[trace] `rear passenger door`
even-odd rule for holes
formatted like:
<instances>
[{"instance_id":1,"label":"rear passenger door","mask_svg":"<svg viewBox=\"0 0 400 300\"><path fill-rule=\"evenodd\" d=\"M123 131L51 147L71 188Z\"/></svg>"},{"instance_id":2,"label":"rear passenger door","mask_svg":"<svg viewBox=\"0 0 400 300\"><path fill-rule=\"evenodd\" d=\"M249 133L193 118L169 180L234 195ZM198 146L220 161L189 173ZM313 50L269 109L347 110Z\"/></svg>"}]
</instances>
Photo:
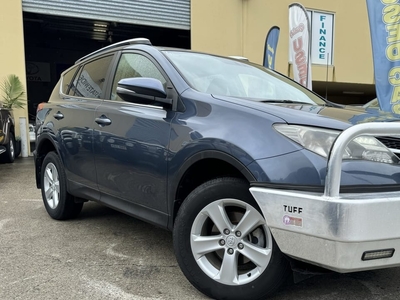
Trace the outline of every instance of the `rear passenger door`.
<instances>
[{"instance_id":1,"label":"rear passenger door","mask_svg":"<svg viewBox=\"0 0 400 300\"><path fill-rule=\"evenodd\" d=\"M64 75L62 86L62 97L61 104L54 108L51 113L55 119L54 122L58 128L60 152L62 157L69 182L70 191L74 190L74 193L83 197L88 193L92 193L94 189L97 190L97 181L94 162L93 132L95 124L95 110L102 102L105 88L105 84L114 55L107 55L87 62L73 69Z\"/></svg>"},{"instance_id":2,"label":"rear passenger door","mask_svg":"<svg viewBox=\"0 0 400 300\"><path fill-rule=\"evenodd\" d=\"M152 58L143 53L133 52L122 53L118 61L115 74L111 84L110 91L111 96L96 109L96 117L109 120L109 124L98 126L94 138L102 150L95 155L97 175L99 188L102 193L102 201L107 202L111 201L109 197L122 199L121 206L124 202L140 204L137 209L145 207L161 212L166 212L167 163L171 116L171 109L156 105L146 105L135 103L125 102L116 93L118 81L124 78L141 77L148 77L160 80L164 87L169 83L166 75Z\"/></svg>"}]
</instances>

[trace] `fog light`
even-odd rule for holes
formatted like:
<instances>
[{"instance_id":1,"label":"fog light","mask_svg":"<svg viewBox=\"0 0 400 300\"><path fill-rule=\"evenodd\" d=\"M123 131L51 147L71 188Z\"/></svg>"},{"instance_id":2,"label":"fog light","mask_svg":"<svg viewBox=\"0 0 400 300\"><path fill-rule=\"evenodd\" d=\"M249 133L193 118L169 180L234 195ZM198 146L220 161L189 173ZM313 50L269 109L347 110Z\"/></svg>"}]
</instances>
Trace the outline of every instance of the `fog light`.
<instances>
[{"instance_id":1,"label":"fog light","mask_svg":"<svg viewBox=\"0 0 400 300\"><path fill-rule=\"evenodd\" d=\"M379 259L388 258L392 257L394 255L395 249L383 249L381 250L367 251L363 253L362 258L363 261Z\"/></svg>"}]
</instances>

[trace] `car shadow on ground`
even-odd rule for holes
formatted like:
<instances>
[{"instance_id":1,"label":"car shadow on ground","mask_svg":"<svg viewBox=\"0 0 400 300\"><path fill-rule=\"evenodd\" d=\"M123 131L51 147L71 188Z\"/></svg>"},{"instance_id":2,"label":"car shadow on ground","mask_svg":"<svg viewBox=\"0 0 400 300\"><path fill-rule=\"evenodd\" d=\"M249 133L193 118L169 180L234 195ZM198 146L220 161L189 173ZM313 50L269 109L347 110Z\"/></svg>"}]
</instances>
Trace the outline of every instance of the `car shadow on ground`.
<instances>
[{"instance_id":1,"label":"car shadow on ground","mask_svg":"<svg viewBox=\"0 0 400 300\"><path fill-rule=\"evenodd\" d=\"M397 299L400 294L400 284L397 280L400 268L378 270L344 274L332 272L326 274L314 276L297 283L290 280L269 299L278 300L285 300L290 298L294 298L298 300L309 299ZM95 223L95 227L104 226L103 231L113 230L113 235L120 235L127 239L138 239L137 235L145 232L146 240L143 240L144 243L149 242L149 247L145 247L150 249L152 244L151 240L158 239L161 235L164 242L160 247L169 252L173 252L172 237L172 233L163 229L135 218L119 212L110 208L93 202L85 203L82 213L74 222L80 222Z\"/></svg>"}]
</instances>

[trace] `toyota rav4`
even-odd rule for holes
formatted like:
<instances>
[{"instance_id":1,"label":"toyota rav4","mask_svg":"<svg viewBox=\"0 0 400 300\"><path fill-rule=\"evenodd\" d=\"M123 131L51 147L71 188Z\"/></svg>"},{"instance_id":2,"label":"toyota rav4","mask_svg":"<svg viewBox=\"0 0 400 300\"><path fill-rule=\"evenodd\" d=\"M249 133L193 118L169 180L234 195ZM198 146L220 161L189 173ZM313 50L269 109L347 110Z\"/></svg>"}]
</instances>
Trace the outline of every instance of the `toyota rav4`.
<instances>
[{"instance_id":1,"label":"toyota rav4","mask_svg":"<svg viewBox=\"0 0 400 300\"><path fill-rule=\"evenodd\" d=\"M283 283L295 265L312 265L339 272L348 272L400 266L400 169L398 153L400 148L399 126L397 117L379 110L365 111L359 108L344 107L327 101L281 74L244 60L184 50L155 47L146 39L133 39L112 45L85 56L63 73L48 102L39 106L36 122L37 136L35 158L37 187L41 189L45 208L51 217L58 220L77 217L85 201L95 201L173 231L173 242L177 260L184 274L195 287L212 298L237 299L259 299L271 294Z\"/></svg>"}]
</instances>

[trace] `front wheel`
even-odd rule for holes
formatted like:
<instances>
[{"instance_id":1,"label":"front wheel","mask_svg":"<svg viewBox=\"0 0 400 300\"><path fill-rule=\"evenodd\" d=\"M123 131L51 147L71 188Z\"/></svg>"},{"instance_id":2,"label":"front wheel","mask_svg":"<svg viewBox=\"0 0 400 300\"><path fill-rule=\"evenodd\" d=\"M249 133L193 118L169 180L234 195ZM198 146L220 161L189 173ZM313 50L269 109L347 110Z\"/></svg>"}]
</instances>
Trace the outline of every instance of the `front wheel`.
<instances>
[{"instance_id":1,"label":"front wheel","mask_svg":"<svg viewBox=\"0 0 400 300\"><path fill-rule=\"evenodd\" d=\"M49 152L43 161L41 172L41 189L43 201L48 214L54 219L61 220L73 218L79 214L83 207L83 203L76 203L74 197L67 192L66 178L64 168L58 155L54 152Z\"/></svg>"},{"instance_id":2,"label":"front wheel","mask_svg":"<svg viewBox=\"0 0 400 300\"><path fill-rule=\"evenodd\" d=\"M276 291L290 273L289 263L280 251L271 234L266 222L249 190L248 183L235 178L219 178L205 183L194 190L183 203L178 213L173 231L174 248L177 260L184 274L195 287L205 294L215 299L262 299Z\"/></svg>"}]
</instances>

